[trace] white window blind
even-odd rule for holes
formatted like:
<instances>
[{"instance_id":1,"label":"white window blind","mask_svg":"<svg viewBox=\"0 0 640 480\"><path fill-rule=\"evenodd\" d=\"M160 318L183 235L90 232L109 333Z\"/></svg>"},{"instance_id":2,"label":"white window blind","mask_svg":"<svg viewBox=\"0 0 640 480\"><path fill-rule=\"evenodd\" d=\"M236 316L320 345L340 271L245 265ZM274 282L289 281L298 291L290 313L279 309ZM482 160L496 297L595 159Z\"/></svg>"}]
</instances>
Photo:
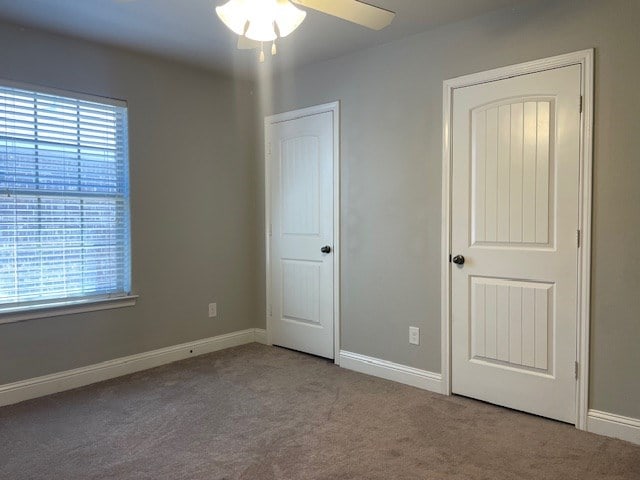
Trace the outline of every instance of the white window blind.
<instances>
[{"instance_id":1,"label":"white window blind","mask_svg":"<svg viewBox=\"0 0 640 480\"><path fill-rule=\"evenodd\" d=\"M129 200L128 174L127 105L115 101L68 97L0 85L0 312L17 307L88 298L107 298L127 295L130 291Z\"/></svg>"}]
</instances>

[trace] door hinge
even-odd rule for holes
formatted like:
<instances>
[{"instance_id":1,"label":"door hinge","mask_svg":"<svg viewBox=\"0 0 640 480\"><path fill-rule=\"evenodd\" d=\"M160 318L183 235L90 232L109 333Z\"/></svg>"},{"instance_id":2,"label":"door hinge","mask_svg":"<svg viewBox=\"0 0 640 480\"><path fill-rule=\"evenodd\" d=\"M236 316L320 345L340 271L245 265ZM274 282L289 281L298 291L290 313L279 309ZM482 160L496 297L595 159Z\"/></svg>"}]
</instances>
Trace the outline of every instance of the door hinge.
<instances>
[{"instance_id":1,"label":"door hinge","mask_svg":"<svg viewBox=\"0 0 640 480\"><path fill-rule=\"evenodd\" d=\"M579 101L579 112L582 113L583 111L583 97L581 94Z\"/></svg>"},{"instance_id":2,"label":"door hinge","mask_svg":"<svg viewBox=\"0 0 640 480\"><path fill-rule=\"evenodd\" d=\"M452 256L453 255L449 254L449 263L453 262L452 261Z\"/></svg>"},{"instance_id":3,"label":"door hinge","mask_svg":"<svg viewBox=\"0 0 640 480\"><path fill-rule=\"evenodd\" d=\"M576 237L577 247L580 248L581 246L581 232L579 228L576 232Z\"/></svg>"},{"instance_id":4,"label":"door hinge","mask_svg":"<svg viewBox=\"0 0 640 480\"><path fill-rule=\"evenodd\" d=\"M577 360L574 365L575 365L574 368L575 379L577 380L579 376L579 364Z\"/></svg>"}]
</instances>

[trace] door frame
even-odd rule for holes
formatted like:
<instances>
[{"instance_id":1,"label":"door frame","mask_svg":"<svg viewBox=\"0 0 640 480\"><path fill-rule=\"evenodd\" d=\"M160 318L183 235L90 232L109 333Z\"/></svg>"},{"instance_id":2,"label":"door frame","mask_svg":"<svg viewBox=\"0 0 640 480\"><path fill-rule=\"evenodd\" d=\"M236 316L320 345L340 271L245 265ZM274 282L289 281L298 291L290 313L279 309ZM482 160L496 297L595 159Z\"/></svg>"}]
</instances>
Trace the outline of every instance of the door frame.
<instances>
[{"instance_id":1,"label":"door frame","mask_svg":"<svg viewBox=\"0 0 640 480\"><path fill-rule=\"evenodd\" d=\"M455 89L573 65L581 65L581 81L582 111L580 129L579 201L578 226L580 230L578 264L577 336L576 340L578 368L576 386L576 417L575 424L578 429L586 430L587 423L589 370L591 257L592 192L593 144L593 112L594 48L579 51L476 73L443 81L443 153L442 176L442 245L441 278L441 367L443 383L443 394L451 395L451 264L449 259L451 252L451 227L452 131L453 96Z\"/></svg>"},{"instance_id":2,"label":"door frame","mask_svg":"<svg viewBox=\"0 0 640 480\"><path fill-rule=\"evenodd\" d=\"M300 118L328 112L332 113L333 119L333 219L334 237L332 249L333 267L333 275L334 359L334 364L339 365L340 340L340 101L332 102L267 116L264 120L264 147L265 209L265 247L266 301L265 309L266 317L267 343L272 346L271 283L271 260L270 256L271 240L271 217L270 146L270 139L268 133L268 127L275 124Z\"/></svg>"}]
</instances>

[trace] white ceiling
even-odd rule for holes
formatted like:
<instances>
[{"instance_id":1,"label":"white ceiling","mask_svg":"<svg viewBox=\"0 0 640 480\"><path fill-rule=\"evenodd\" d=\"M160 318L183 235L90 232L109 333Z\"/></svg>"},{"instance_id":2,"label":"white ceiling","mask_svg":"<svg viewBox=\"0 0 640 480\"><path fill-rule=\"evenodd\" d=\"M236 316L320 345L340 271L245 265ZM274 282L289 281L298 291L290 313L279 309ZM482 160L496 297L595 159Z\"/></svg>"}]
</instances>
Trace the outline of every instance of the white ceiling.
<instances>
[{"instance_id":1,"label":"white ceiling","mask_svg":"<svg viewBox=\"0 0 640 480\"><path fill-rule=\"evenodd\" d=\"M26 26L31 26L95 41L182 60L212 69L243 74L250 73L258 66L255 51L239 51L234 47L237 37L218 20L213 9L227 0L135 0L129 1L105 0L0 0L0 19ZM273 60L275 68L298 66L331 58L373 45L387 42L441 25L483 14L492 10L516 6L531 0L366 0L368 2L396 12L396 17L390 26L381 31L374 31L310 10L306 19L297 31L281 41L278 55Z\"/></svg>"}]
</instances>

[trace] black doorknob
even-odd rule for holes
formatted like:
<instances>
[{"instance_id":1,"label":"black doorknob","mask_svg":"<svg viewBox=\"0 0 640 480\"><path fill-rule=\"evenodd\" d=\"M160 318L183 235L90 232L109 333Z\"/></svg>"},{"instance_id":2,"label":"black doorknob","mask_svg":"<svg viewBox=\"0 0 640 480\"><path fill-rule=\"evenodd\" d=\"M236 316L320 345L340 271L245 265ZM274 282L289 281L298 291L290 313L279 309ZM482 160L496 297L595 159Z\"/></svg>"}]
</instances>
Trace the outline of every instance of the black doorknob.
<instances>
[{"instance_id":1,"label":"black doorknob","mask_svg":"<svg viewBox=\"0 0 640 480\"><path fill-rule=\"evenodd\" d=\"M464 256L460 255L457 255L453 257L452 262L458 265L462 265L465 263L465 259Z\"/></svg>"},{"instance_id":2,"label":"black doorknob","mask_svg":"<svg viewBox=\"0 0 640 480\"><path fill-rule=\"evenodd\" d=\"M321 252L327 254L331 252L331 247L327 245L326 245L322 247L321 248Z\"/></svg>"}]
</instances>

